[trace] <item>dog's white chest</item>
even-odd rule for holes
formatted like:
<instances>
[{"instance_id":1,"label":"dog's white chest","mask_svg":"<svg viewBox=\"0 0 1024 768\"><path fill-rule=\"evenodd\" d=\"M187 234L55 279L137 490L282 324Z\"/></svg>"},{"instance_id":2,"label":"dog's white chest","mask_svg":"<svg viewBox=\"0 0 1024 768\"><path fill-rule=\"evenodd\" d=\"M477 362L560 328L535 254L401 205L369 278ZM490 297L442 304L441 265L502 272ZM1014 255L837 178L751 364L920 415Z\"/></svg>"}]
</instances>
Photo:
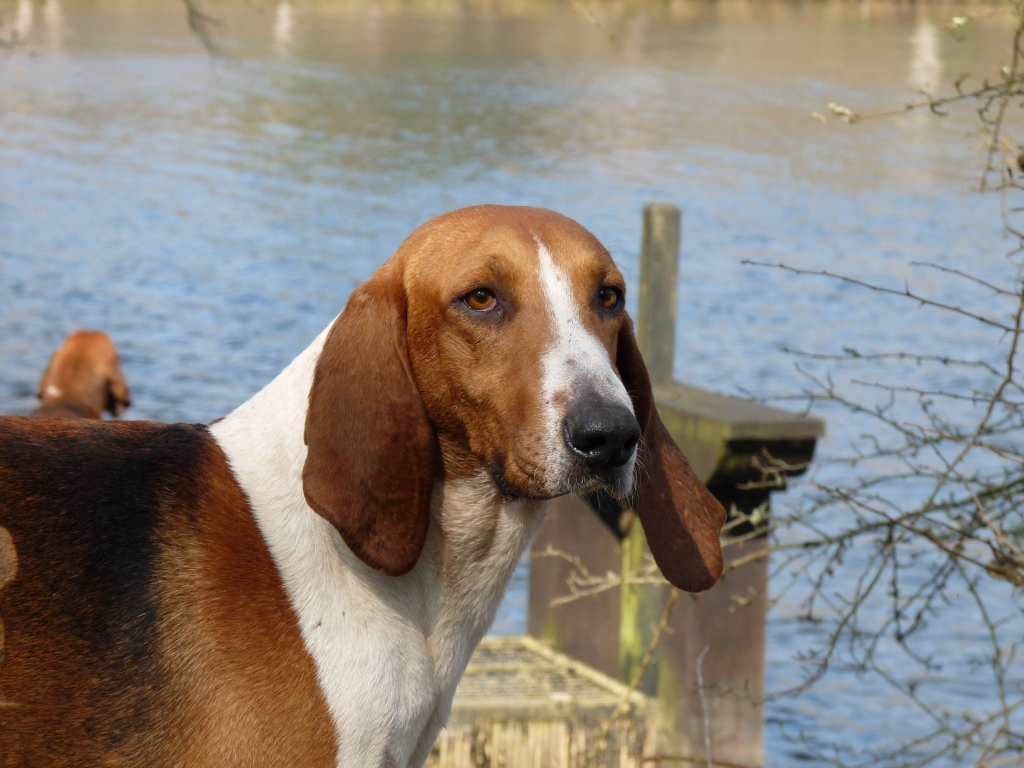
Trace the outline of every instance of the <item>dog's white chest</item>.
<instances>
[{"instance_id":1,"label":"dog's white chest","mask_svg":"<svg viewBox=\"0 0 1024 768\"><path fill-rule=\"evenodd\" d=\"M298 616L305 643L316 664L319 681L336 727L339 768L416 768L424 762L438 733L446 722L454 692L475 647L490 625L509 579L539 520L539 503L501 503L485 475L438 487L430 533L420 560L410 573L396 579L371 570L349 552L335 530L309 508L291 510L288 521L275 514L264 522L273 553Z\"/></svg>"},{"instance_id":2,"label":"dog's white chest","mask_svg":"<svg viewBox=\"0 0 1024 768\"><path fill-rule=\"evenodd\" d=\"M372 570L351 553L333 527L306 504L300 478L306 450L300 429L303 399L322 337L264 390L212 429L251 504L296 614L305 644L316 665L319 683L336 728L338 768L404 768L421 765L447 716L455 689L473 650L491 623L510 576L537 527L541 505L534 502L503 503L487 473L436 487L433 517L424 551L412 572L396 578Z\"/></svg>"}]
</instances>

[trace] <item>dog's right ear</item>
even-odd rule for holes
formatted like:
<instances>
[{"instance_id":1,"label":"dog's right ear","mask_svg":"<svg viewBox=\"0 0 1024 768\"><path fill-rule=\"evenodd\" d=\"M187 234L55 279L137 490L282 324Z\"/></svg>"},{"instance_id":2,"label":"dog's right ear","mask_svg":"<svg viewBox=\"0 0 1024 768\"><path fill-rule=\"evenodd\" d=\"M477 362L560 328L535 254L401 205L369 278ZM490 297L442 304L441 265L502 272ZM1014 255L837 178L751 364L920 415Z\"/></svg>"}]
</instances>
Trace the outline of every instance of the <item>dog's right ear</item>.
<instances>
[{"instance_id":1,"label":"dog's right ear","mask_svg":"<svg viewBox=\"0 0 1024 768\"><path fill-rule=\"evenodd\" d=\"M406 338L406 302L404 291L384 273L380 273L354 292L345 309L332 326L315 369L305 427L305 440L308 450L303 472L304 495L310 506L336 528L349 548L367 565L396 577L410 571L417 561L425 541L430 518L431 494L441 461L436 439L408 361Z\"/></svg>"},{"instance_id":2,"label":"dog's right ear","mask_svg":"<svg viewBox=\"0 0 1024 768\"><path fill-rule=\"evenodd\" d=\"M131 405L131 397L125 376L121 367L119 357L115 357L112 368L106 384L106 410L117 418Z\"/></svg>"}]
</instances>

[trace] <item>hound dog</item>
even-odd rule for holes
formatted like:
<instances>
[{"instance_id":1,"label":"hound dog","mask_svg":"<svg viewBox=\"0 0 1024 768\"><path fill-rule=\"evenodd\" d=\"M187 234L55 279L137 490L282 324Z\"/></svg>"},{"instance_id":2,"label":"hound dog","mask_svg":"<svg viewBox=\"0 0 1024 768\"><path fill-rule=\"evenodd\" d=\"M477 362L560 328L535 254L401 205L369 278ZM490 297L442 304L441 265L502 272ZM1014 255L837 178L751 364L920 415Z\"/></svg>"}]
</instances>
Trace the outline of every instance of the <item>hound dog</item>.
<instances>
[{"instance_id":1,"label":"hound dog","mask_svg":"<svg viewBox=\"0 0 1024 768\"><path fill-rule=\"evenodd\" d=\"M118 417L131 405L131 397L115 344L104 331L78 330L67 336L51 357L40 381L37 395L41 404L31 415L38 417L73 419L100 419L104 410Z\"/></svg>"},{"instance_id":2,"label":"hound dog","mask_svg":"<svg viewBox=\"0 0 1024 768\"><path fill-rule=\"evenodd\" d=\"M363 768L421 767L449 712L456 686L551 498L600 489L634 500L655 559L670 583L691 591L709 589L720 577L722 508L695 477L660 421L624 303L625 283L605 248L582 225L541 209L483 206L451 212L420 227L350 299L338 318L267 387L213 426L5 419L0 429L0 601L5 653L0 667L0 763L6 766L335 766Z\"/></svg>"}]
</instances>

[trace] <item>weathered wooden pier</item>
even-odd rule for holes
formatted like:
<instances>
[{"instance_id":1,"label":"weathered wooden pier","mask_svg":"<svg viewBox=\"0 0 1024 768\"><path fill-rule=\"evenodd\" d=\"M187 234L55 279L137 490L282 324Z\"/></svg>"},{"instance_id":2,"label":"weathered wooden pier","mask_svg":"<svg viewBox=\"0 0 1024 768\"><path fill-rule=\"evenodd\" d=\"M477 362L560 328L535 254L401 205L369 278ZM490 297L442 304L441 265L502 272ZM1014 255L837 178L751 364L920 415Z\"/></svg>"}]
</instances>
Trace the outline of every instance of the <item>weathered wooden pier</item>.
<instances>
[{"instance_id":1,"label":"weathered wooden pier","mask_svg":"<svg viewBox=\"0 0 1024 768\"><path fill-rule=\"evenodd\" d=\"M671 594L668 585L630 581L566 602L570 579L581 573L624 575L639 573L650 559L642 529L630 511L604 498L565 497L554 503L532 549L527 638L488 638L479 648L458 691L449 728L439 739L428 765L444 768L631 768L646 765L705 765L754 767L763 764L763 703L765 672L767 558L756 555L768 545L763 536L750 536L750 519L768 514L770 493L785 489L786 478L804 471L824 430L824 422L680 383L673 379L681 213L675 205L655 202L644 209L637 335L652 381L660 415L697 474L738 522L723 539L727 563L744 561L708 593L679 596L649 664L641 666Z\"/></svg>"}]
</instances>

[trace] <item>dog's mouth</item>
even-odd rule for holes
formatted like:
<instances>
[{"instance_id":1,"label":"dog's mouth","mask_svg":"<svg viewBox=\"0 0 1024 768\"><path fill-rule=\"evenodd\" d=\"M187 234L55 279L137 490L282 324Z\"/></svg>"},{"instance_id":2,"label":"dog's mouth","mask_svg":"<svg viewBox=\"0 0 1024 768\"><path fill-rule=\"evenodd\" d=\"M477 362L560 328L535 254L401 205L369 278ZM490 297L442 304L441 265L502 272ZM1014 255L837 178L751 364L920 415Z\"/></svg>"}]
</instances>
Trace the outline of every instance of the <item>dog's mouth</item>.
<instances>
[{"instance_id":1,"label":"dog's mouth","mask_svg":"<svg viewBox=\"0 0 1024 768\"><path fill-rule=\"evenodd\" d=\"M507 481L505 477L505 472L503 464L496 462L491 464L490 471L493 480L500 494L506 502L516 501L524 497L522 493L512 487Z\"/></svg>"},{"instance_id":2,"label":"dog's mouth","mask_svg":"<svg viewBox=\"0 0 1024 768\"><path fill-rule=\"evenodd\" d=\"M489 468L492 479L498 491L505 502L511 502L524 500L533 501L547 501L563 494L549 492L541 485L530 480L525 486L517 483L510 482L504 464L500 462L493 462Z\"/></svg>"},{"instance_id":3,"label":"dog's mouth","mask_svg":"<svg viewBox=\"0 0 1024 768\"><path fill-rule=\"evenodd\" d=\"M633 472L629 468L622 467L617 469L594 473L586 473L579 482L579 486L571 491L583 496L603 492L618 501L625 501L631 496L634 484L633 479Z\"/></svg>"},{"instance_id":4,"label":"dog's mouth","mask_svg":"<svg viewBox=\"0 0 1024 768\"><path fill-rule=\"evenodd\" d=\"M574 468L555 488L548 488L546 484L530 480L526 485L510 482L504 464L500 462L492 462L489 469L493 482L505 501L529 500L534 501L546 501L569 494L584 496L603 492L618 501L626 501L632 493L634 484L631 468L623 467L597 472Z\"/></svg>"}]
</instances>

